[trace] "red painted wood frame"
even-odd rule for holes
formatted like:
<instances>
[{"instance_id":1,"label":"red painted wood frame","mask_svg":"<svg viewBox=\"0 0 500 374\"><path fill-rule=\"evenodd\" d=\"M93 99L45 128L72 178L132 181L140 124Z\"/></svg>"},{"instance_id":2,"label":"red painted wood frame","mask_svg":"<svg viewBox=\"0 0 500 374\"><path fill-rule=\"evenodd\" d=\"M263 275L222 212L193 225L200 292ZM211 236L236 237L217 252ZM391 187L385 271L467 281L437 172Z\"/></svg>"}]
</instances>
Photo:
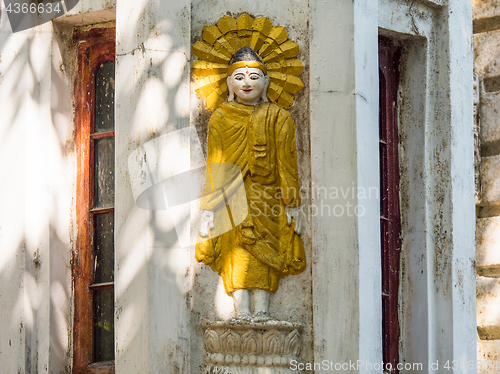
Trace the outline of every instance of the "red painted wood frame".
<instances>
[{"instance_id":1,"label":"red painted wood frame","mask_svg":"<svg viewBox=\"0 0 500 374\"><path fill-rule=\"evenodd\" d=\"M78 45L77 76L75 83L75 119L77 166L76 207L77 224L78 230L76 248L73 254L73 264L72 268L74 297L73 365L73 373L84 374L109 374L114 373L114 362L93 363L93 338L94 334L93 291L90 286L93 282L93 269L94 265L93 242L94 229L93 222L93 217L95 213L94 204L94 156L93 147L94 139L98 137L93 135L95 114L95 73L102 63L109 61L115 61L115 28L98 28L85 31L75 30L73 37L74 42ZM98 210L102 213L113 211L113 207ZM105 135L115 135L113 131ZM101 138L103 133L98 134Z\"/></svg>"},{"instance_id":2,"label":"red painted wood frame","mask_svg":"<svg viewBox=\"0 0 500 374\"><path fill-rule=\"evenodd\" d=\"M399 138L398 134L397 99L399 80L399 70L400 48L391 43L389 39L380 36L379 42L379 124L380 138L379 142L380 162L380 188L381 214L380 218L382 253L382 298L383 314L382 318L383 348L383 360L387 367L390 362L393 371L386 370L385 372L398 373L397 366L399 359L399 341L400 337L398 295L400 271L401 227L399 183L399 161L398 150Z\"/></svg>"}]
</instances>

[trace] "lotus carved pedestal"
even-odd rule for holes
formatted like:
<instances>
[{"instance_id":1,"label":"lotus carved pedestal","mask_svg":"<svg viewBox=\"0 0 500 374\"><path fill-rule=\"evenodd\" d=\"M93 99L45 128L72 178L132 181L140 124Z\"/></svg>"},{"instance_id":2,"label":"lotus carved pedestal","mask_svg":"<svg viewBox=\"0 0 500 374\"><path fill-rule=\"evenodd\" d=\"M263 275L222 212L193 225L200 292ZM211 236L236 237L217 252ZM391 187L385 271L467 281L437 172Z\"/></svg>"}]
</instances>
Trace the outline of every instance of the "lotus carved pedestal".
<instances>
[{"instance_id":1,"label":"lotus carved pedestal","mask_svg":"<svg viewBox=\"0 0 500 374\"><path fill-rule=\"evenodd\" d=\"M228 321L220 321L216 322L206 322L203 326L204 331L205 367L205 374L286 374L298 372L290 369L291 360L299 361L301 346L301 336L302 326L298 324L284 321L248 322L239 321L235 323Z\"/></svg>"}]
</instances>

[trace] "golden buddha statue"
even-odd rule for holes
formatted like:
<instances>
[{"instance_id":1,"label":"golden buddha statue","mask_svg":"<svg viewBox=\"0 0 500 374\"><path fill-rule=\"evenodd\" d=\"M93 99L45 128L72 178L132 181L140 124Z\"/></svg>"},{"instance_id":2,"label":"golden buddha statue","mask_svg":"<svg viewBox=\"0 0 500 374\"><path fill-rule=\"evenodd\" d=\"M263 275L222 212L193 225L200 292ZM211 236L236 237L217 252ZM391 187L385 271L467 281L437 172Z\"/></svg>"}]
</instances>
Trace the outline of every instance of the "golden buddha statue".
<instances>
[{"instance_id":1,"label":"golden buddha statue","mask_svg":"<svg viewBox=\"0 0 500 374\"><path fill-rule=\"evenodd\" d=\"M266 67L256 53L249 47L243 47L236 52L229 63L227 74L228 99L215 110L209 122L207 167L218 164L234 164L241 171L248 207L248 215L238 226L216 237L210 237L210 231L221 223L217 216L222 199L210 198L213 187L208 176L200 208L203 210L203 220L206 224L200 231L200 239L196 246L196 260L205 263L221 275L226 293L233 297L238 318L262 321L268 319L269 293L277 291L280 278L286 275L300 273L305 269L306 261L303 241L299 236L301 228L300 197L294 120L286 110L268 100L267 93L269 82ZM252 303L253 314L250 307Z\"/></svg>"}]
</instances>

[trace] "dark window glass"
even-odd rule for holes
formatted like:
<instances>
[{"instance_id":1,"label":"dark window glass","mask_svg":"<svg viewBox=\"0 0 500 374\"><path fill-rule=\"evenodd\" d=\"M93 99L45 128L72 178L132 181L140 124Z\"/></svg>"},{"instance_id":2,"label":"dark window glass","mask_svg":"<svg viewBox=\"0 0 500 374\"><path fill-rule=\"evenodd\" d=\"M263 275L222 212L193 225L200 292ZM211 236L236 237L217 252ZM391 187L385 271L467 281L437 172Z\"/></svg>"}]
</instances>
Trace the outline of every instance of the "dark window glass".
<instances>
[{"instance_id":1,"label":"dark window glass","mask_svg":"<svg viewBox=\"0 0 500 374\"><path fill-rule=\"evenodd\" d=\"M114 202L114 174L115 162L114 158L115 146L113 137L107 137L109 138L95 139L95 207L102 207L113 206Z\"/></svg>"},{"instance_id":2,"label":"dark window glass","mask_svg":"<svg viewBox=\"0 0 500 374\"><path fill-rule=\"evenodd\" d=\"M96 74L96 88L95 93L96 97L95 104L96 102L95 115L95 132L109 131L114 129L114 102L115 70L115 63L111 61L107 61L100 66Z\"/></svg>"},{"instance_id":3,"label":"dark window glass","mask_svg":"<svg viewBox=\"0 0 500 374\"><path fill-rule=\"evenodd\" d=\"M114 132L108 132L114 130L114 62L108 61L100 66L96 74L95 113L94 133L92 136L94 140L94 208L106 208L105 211L94 210L94 283L91 287L94 299L94 362L114 361L114 223L114 181L115 155Z\"/></svg>"},{"instance_id":4,"label":"dark window glass","mask_svg":"<svg viewBox=\"0 0 500 374\"><path fill-rule=\"evenodd\" d=\"M95 275L94 279L95 283L99 283L114 282L114 212L95 215Z\"/></svg>"},{"instance_id":5,"label":"dark window glass","mask_svg":"<svg viewBox=\"0 0 500 374\"><path fill-rule=\"evenodd\" d=\"M94 323L94 332L95 336L94 347L94 361L97 362L110 361L114 360L114 289L102 289L94 291L95 318Z\"/></svg>"}]
</instances>

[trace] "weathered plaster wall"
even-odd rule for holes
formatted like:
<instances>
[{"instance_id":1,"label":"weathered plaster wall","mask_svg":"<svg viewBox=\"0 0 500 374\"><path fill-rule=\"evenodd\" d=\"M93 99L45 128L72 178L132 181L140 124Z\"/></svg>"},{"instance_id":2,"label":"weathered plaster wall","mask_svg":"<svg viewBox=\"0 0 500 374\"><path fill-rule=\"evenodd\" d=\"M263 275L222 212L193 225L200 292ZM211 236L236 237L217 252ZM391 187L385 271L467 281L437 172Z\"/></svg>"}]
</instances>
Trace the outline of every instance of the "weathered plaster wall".
<instances>
[{"instance_id":1,"label":"weathered plaster wall","mask_svg":"<svg viewBox=\"0 0 500 374\"><path fill-rule=\"evenodd\" d=\"M429 332L428 311L429 307L428 298L428 285L430 281L428 274L427 265L430 261L426 252L426 236L428 235L425 223L427 219L425 198L426 182L422 176L426 174L424 161L425 154L422 146L425 142L427 75L428 68L427 55L428 43L425 37L413 36L402 41L401 76L401 92L398 104L399 108L399 119L400 145L399 152L400 162L401 208L402 236L400 300L401 308L400 312L402 351L402 362L426 362L429 358L428 346Z\"/></svg>"},{"instance_id":2,"label":"weathered plaster wall","mask_svg":"<svg viewBox=\"0 0 500 374\"><path fill-rule=\"evenodd\" d=\"M1 125L1 166L3 175L0 226L2 232L0 262L0 282L1 316L0 371L7 373L67 373L71 366L71 272L70 263L73 238L74 170L72 106L67 99L72 94L57 43L53 37L52 23L47 23L33 29L15 34L11 33L6 12L2 11L0 45Z\"/></svg>"},{"instance_id":3,"label":"weathered plaster wall","mask_svg":"<svg viewBox=\"0 0 500 374\"><path fill-rule=\"evenodd\" d=\"M310 101L311 109L311 182L314 187L336 188L352 192L345 199L333 200L312 194L312 204L318 206L322 204L362 206L366 215L346 214L337 217L321 215L312 220L313 252L313 297L315 342L315 360L319 362L324 359L340 363L359 360L370 362L381 362L381 329L381 301L377 296L380 290L380 248L378 224L374 222L377 216L378 197L374 196L370 199L358 200L358 191L378 186L378 158L372 156L377 154L378 82L377 47L378 5L376 1L346 2L332 2L314 1L310 3L311 11ZM371 372L365 367L361 367L358 372Z\"/></svg>"},{"instance_id":4,"label":"weathered plaster wall","mask_svg":"<svg viewBox=\"0 0 500 374\"><path fill-rule=\"evenodd\" d=\"M58 24L47 23L20 33L12 34L5 10L2 8L0 30L0 110L2 114L0 122L0 167L4 176L1 183L0 222L0 294L2 323L0 327L0 373L69 373L71 369L72 305L71 270L71 255L75 241L74 213L75 195L75 166L73 109L74 55L71 51L71 31ZM114 5L104 2L83 2L73 12L88 12L90 8L101 10ZM75 26L80 24L81 18L72 21ZM86 14L87 21L92 22L92 15Z\"/></svg>"},{"instance_id":5,"label":"weathered plaster wall","mask_svg":"<svg viewBox=\"0 0 500 374\"><path fill-rule=\"evenodd\" d=\"M25 121L25 103L28 95L25 76L28 48L28 36L24 34L11 35L6 13L2 8L1 17L1 52L2 60L0 81L2 86L0 106L2 114L2 124L1 171L3 176L10 176L10 184L2 183L0 196L1 212L1 244L2 252L0 265L1 269L1 303L0 316L4 322L0 327L0 332L3 338L0 343L0 350L2 357L0 363L2 372L15 372L19 369L24 371L25 363L25 339L24 323L25 297L23 289L26 246L24 236L25 215L26 157L26 141L27 133ZM16 213L9 216L6 212ZM7 71L12 73L6 76Z\"/></svg>"},{"instance_id":6,"label":"weathered plaster wall","mask_svg":"<svg viewBox=\"0 0 500 374\"><path fill-rule=\"evenodd\" d=\"M171 217L166 212L142 210L135 205L128 175L128 156L140 146L170 131L191 126L204 144L209 114L192 89L190 70L192 42L199 38L204 24L216 22L223 14L269 16L274 25L286 25L290 38L300 43L304 87L291 110L296 122L301 184L310 188L336 188L351 192L346 199L327 199L311 193L304 205L363 205L363 217L320 215L309 219L304 235L309 265L302 275L282 279L280 290L271 299L271 314L305 324L303 361L342 363L359 360L374 363L382 361L379 208L378 197L363 200L356 196L360 188L378 187L378 95L377 32L399 40L404 49L401 108L402 193L404 225L402 296L402 359L412 362L470 358L473 347L473 242L472 132L469 78L470 54L468 47L470 8L465 2L451 0L444 5L439 1L370 0L329 2L314 0L259 2L182 0L168 3L158 0L80 1L77 7L54 23L13 35L3 10L0 23L0 175L4 176L0 185L0 321L0 373L65 373L71 369L71 256L76 230L74 223L75 160L72 97L76 55L70 40L72 28L117 20L116 114L115 301L116 373L198 373L202 364L201 321L231 314L231 308L215 313L215 302L231 306L215 273L195 262L193 250L180 247ZM492 306L488 298L496 296L496 279L487 271L496 271L500 265L492 251L496 234L478 239L478 268L481 272L480 314ZM479 236L495 227L496 191L486 180L483 193L488 197L481 211L485 221L478 220ZM480 358L497 355L497 340L480 341ZM494 33L476 39L476 52L485 44L496 43ZM496 326L491 312L478 319L481 326ZM476 58L476 71L481 60L494 71L493 57ZM364 366L358 372L379 372Z\"/></svg>"},{"instance_id":7,"label":"weathered plaster wall","mask_svg":"<svg viewBox=\"0 0 500 374\"><path fill-rule=\"evenodd\" d=\"M117 23L116 118L116 168L115 249L116 365L116 371L120 373L190 373L199 370L190 366L190 294L191 286L190 251L179 246L171 217L167 211L150 211L139 209L135 204L129 182L128 157L136 149L151 140L172 131L189 126L189 94L190 18L191 6L188 0L167 3L157 0L140 1L130 0L118 0L117 5ZM184 161L171 159L172 164Z\"/></svg>"},{"instance_id":8,"label":"weathered plaster wall","mask_svg":"<svg viewBox=\"0 0 500 374\"><path fill-rule=\"evenodd\" d=\"M500 230L498 223L500 212L499 176L500 132L500 123L498 110L500 103L499 88L496 83L500 76L500 4L496 1L473 1L474 25L474 69L479 78L478 90L479 96L479 104L477 120L480 131L480 147L479 151L481 156L480 175L480 198L478 202L476 227L477 273L477 320L478 342L478 360L484 360L499 361L500 323L498 304L499 297L498 293L500 276L500 258L498 258L498 237ZM492 367L481 369L480 373L493 373L498 370Z\"/></svg>"}]
</instances>

